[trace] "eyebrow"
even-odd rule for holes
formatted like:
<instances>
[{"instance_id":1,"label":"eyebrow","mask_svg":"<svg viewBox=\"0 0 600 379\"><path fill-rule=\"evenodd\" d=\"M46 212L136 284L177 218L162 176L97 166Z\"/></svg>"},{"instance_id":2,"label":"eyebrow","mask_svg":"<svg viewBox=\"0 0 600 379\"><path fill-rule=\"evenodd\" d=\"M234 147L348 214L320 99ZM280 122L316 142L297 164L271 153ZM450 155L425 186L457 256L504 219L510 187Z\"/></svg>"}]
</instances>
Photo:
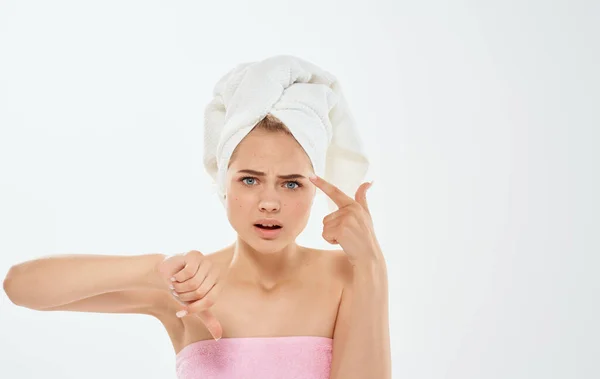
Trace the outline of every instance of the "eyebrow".
<instances>
[{"instance_id":1,"label":"eyebrow","mask_svg":"<svg viewBox=\"0 0 600 379\"><path fill-rule=\"evenodd\" d=\"M253 175L258 176L265 176L267 175L263 172L247 169L243 169L238 171L238 175L240 173L244 173ZM302 175L298 174L291 174L287 175L278 175L277 177L281 179L295 179L300 178L304 179L306 178Z\"/></svg>"}]
</instances>

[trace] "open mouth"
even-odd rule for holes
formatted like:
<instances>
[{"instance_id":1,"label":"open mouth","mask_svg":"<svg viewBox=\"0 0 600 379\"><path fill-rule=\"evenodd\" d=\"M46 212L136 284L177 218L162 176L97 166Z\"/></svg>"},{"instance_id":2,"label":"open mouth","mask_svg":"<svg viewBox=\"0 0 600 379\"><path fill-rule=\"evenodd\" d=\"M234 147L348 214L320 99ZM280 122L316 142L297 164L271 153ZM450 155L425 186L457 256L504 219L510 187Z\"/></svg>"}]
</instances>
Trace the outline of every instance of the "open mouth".
<instances>
[{"instance_id":1,"label":"open mouth","mask_svg":"<svg viewBox=\"0 0 600 379\"><path fill-rule=\"evenodd\" d=\"M266 230L274 230L279 229L282 227L278 225L275 225L271 226L259 224L255 224L253 225L261 229Z\"/></svg>"}]
</instances>

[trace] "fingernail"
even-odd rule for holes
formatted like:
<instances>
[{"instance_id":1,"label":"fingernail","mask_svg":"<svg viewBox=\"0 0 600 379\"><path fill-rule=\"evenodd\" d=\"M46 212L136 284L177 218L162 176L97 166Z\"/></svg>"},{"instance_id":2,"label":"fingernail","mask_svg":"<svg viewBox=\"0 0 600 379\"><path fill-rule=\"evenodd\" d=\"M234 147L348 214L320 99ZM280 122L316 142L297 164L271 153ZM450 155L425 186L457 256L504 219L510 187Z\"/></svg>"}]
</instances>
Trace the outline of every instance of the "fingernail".
<instances>
[{"instance_id":1,"label":"fingernail","mask_svg":"<svg viewBox=\"0 0 600 379\"><path fill-rule=\"evenodd\" d=\"M314 180L318 179L317 178L317 176L313 175L309 176L309 179Z\"/></svg>"},{"instance_id":2,"label":"fingernail","mask_svg":"<svg viewBox=\"0 0 600 379\"><path fill-rule=\"evenodd\" d=\"M173 290L176 288L171 284L169 284L169 288Z\"/></svg>"},{"instance_id":3,"label":"fingernail","mask_svg":"<svg viewBox=\"0 0 600 379\"><path fill-rule=\"evenodd\" d=\"M171 292L173 296L178 297L179 297L178 293L174 291Z\"/></svg>"},{"instance_id":4,"label":"fingernail","mask_svg":"<svg viewBox=\"0 0 600 379\"><path fill-rule=\"evenodd\" d=\"M221 339L221 337L217 337L219 338L215 338L215 341L217 341Z\"/></svg>"},{"instance_id":5,"label":"fingernail","mask_svg":"<svg viewBox=\"0 0 600 379\"><path fill-rule=\"evenodd\" d=\"M181 310L183 311L178 311L176 314L177 317L180 318L185 316L186 314L187 316L187 311L185 310Z\"/></svg>"},{"instance_id":6,"label":"fingernail","mask_svg":"<svg viewBox=\"0 0 600 379\"><path fill-rule=\"evenodd\" d=\"M175 277L171 277L170 279L173 283L174 282L176 281Z\"/></svg>"}]
</instances>

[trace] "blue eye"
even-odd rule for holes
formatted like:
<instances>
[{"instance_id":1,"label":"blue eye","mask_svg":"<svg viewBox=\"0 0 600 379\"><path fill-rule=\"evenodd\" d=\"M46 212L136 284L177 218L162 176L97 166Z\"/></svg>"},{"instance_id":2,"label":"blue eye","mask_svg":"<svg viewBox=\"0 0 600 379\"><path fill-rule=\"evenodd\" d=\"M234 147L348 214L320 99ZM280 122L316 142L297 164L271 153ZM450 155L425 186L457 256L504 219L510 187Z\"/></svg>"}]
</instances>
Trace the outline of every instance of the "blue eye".
<instances>
[{"instance_id":1,"label":"blue eye","mask_svg":"<svg viewBox=\"0 0 600 379\"><path fill-rule=\"evenodd\" d=\"M242 182L243 182L248 185L253 185L251 184L243 181L248 180L255 180L255 178L249 177L244 177L243 179L242 177Z\"/></svg>"},{"instance_id":2,"label":"blue eye","mask_svg":"<svg viewBox=\"0 0 600 379\"><path fill-rule=\"evenodd\" d=\"M294 181L290 181L285 184L294 184L298 187L292 188L288 186L287 188L290 189L294 190L300 187L300 184L298 182Z\"/></svg>"},{"instance_id":3,"label":"blue eye","mask_svg":"<svg viewBox=\"0 0 600 379\"><path fill-rule=\"evenodd\" d=\"M294 191L298 189L303 186L303 185L296 181L288 181L284 184L286 184L285 188ZM254 186L256 183L256 178L252 177L244 177L240 179L241 182L248 186ZM250 181L252 182L247 182Z\"/></svg>"}]
</instances>

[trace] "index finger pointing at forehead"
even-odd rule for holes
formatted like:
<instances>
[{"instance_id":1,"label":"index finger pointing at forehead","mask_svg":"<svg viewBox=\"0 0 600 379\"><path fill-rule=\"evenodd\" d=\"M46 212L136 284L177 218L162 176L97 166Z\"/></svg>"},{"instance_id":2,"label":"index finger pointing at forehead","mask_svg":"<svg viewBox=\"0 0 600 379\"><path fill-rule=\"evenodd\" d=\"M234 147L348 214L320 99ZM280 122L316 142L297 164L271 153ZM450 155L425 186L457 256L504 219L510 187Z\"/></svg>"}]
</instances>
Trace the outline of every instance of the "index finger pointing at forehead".
<instances>
[{"instance_id":1,"label":"index finger pointing at forehead","mask_svg":"<svg viewBox=\"0 0 600 379\"><path fill-rule=\"evenodd\" d=\"M332 199L337 206L341 208L354 202L354 200L337 187L318 176L315 176L313 180L312 176L310 179L312 183L323 191L328 197Z\"/></svg>"}]
</instances>

